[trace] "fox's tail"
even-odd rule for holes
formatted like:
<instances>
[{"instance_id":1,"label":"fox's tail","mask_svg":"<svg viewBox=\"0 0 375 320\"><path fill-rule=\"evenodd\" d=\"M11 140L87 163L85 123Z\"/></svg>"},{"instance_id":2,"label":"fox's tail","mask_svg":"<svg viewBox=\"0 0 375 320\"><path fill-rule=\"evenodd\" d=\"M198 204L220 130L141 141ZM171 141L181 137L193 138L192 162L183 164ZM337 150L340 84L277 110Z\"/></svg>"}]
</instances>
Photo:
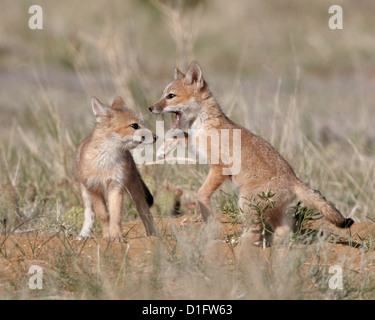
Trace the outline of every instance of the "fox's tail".
<instances>
[{"instance_id":1,"label":"fox's tail","mask_svg":"<svg viewBox=\"0 0 375 320\"><path fill-rule=\"evenodd\" d=\"M141 177L140 178L141 182L145 195L146 201L149 207L151 207L153 205L154 201L154 199L152 195L147 186Z\"/></svg>"},{"instance_id":2,"label":"fox's tail","mask_svg":"<svg viewBox=\"0 0 375 320\"><path fill-rule=\"evenodd\" d=\"M324 198L319 191L312 189L300 181L295 188L295 191L297 195L303 202L308 208L318 210L327 220L335 225L340 228L349 228L354 222L351 218L346 218L335 208L333 204Z\"/></svg>"}]
</instances>

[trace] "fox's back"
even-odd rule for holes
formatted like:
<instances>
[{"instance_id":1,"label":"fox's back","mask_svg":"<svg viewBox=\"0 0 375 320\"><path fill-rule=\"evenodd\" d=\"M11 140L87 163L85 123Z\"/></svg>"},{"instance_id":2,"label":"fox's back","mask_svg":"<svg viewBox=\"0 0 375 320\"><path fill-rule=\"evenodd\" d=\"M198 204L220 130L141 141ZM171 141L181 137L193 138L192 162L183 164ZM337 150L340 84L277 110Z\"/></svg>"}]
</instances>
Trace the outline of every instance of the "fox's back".
<instances>
[{"instance_id":1,"label":"fox's back","mask_svg":"<svg viewBox=\"0 0 375 320\"><path fill-rule=\"evenodd\" d=\"M221 148L229 148L229 154L234 157L239 157L239 152L241 159L241 169L236 175L240 180L247 179L269 179L286 175L291 176L295 176L293 169L274 147L264 139L226 117L220 117L206 122L204 132L208 132L211 130L216 130L221 138L220 141L220 147L216 146L216 150L209 150L209 153L217 152L221 158L222 154ZM223 139L223 133L227 133L228 138ZM229 145L224 142L229 140ZM222 166L224 161L220 161ZM228 167L232 166L229 163Z\"/></svg>"},{"instance_id":2,"label":"fox's back","mask_svg":"<svg viewBox=\"0 0 375 320\"><path fill-rule=\"evenodd\" d=\"M290 165L272 145L264 139L248 130L236 124L237 129L241 129L241 170L238 176L240 180L247 180L251 179L258 180L264 180L268 181L274 178L283 178L292 179L296 178L294 171Z\"/></svg>"}]
</instances>

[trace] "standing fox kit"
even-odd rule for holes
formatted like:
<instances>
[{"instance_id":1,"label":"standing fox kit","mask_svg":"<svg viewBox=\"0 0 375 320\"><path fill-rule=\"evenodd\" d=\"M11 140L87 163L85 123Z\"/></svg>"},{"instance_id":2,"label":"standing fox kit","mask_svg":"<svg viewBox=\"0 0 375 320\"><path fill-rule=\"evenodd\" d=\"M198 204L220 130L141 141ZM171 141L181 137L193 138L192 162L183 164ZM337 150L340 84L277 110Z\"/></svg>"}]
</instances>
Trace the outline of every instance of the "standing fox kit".
<instances>
[{"instance_id":1,"label":"standing fox kit","mask_svg":"<svg viewBox=\"0 0 375 320\"><path fill-rule=\"evenodd\" d=\"M175 73L175 80L168 84L159 100L148 109L155 114L166 113L174 113L177 117L172 129L178 129L183 121L187 122L189 129L189 135L179 141L186 141L197 150L199 154L205 154L210 168L207 178L198 192L198 200L200 211L204 221L207 221L212 214L210 208L210 199L212 195L227 178L231 179L239 194L239 206L243 212L249 211L248 200L268 190L275 194L272 199L274 205L266 213L267 222L277 236L285 236L291 231L285 214L290 204L297 196L309 208L318 210L328 221L341 228L349 228L354 222L351 218L346 218L329 202L317 191L312 189L299 180L292 168L287 162L268 142L229 119L223 112L210 91L197 62L193 61L185 75L176 68ZM240 168L232 174L223 174L228 167L227 161L223 160L221 150L225 144L220 132L229 132L229 141L233 140L233 145L226 143L232 156L240 157ZM245 235L249 240L255 243L261 240L261 228L260 217L252 216L253 224ZM219 141L213 142L208 133L215 130L219 132ZM239 154L233 152L235 145L239 144ZM235 131L240 132L238 140L233 139ZM201 140L207 140L202 149ZM216 152L216 161L211 161ZM167 144L166 149L172 149Z\"/></svg>"},{"instance_id":2,"label":"standing fox kit","mask_svg":"<svg viewBox=\"0 0 375 320\"><path fill-rule=\"evenodd\" d=\"M149 209L153 203L153 197L140 176L130 150L142 145L151 144L156 141L156 137L149 129L145 128L143 122L133 111L126 108L121 97L117 97L111 106L107 107L94 97L92 101L92 108L96 118L96 122L92 133L80 143L76 153L76 163L84 207L84 223L78 239L89 238L95 221L95 213L101 223L103 238L110 241L122 241L121 224L123 197L127 192L133 201L145 227L147 235L155 234L155 229L153 219ZM108 203L108 212L106 205L106 199Z\"/></svg>"}]
</instances>

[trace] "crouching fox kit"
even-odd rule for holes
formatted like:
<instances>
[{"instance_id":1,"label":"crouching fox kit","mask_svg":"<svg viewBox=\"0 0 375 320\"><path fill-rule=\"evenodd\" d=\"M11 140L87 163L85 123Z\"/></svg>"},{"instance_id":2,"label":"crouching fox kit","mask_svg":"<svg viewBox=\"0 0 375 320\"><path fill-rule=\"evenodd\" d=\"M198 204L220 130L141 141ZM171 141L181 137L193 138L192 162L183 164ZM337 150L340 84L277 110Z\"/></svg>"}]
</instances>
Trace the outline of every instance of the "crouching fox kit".
<instances>
[{"instance_id":1,"label":"crouching fox kit","mask_svg":"<svg viewBox=\"0 0 375 320\"><path fill-rule=\"evenodd\" d=\"M230 179L238 190L239 194L239 206L242 211L251 214L247 198L257 199L257 195L268 190L275 194L271 200L275 202L266 212L267 222L277 236L286 236L291 230L285 214L290 204L297 196L309 208L318 210L328 221L341 228L349 228L354 222L351 218L346 218L329 202L317 191L312 189L298 179L294 171L284 158L265 140L232 121L222 112L221 108L210 91L197 62L193 61L185 75L176 68L175 73L175 79L165 88L161 98L148 109L154 114L167 113L174 113L177 117L172 129L177 130L184 121L188 124L189 134L182 135L182 138L166 142L165 149L171 150L171 143L177 145L178 141L194 147L200 154L204 153L210 168L207 178L198 192L198 200L200 211L204 221L208 220L211 215L210 204L210 199L212 195L226 179ZM225 173L224 169L228 169L228 162L223 160L221 150L225 144L220 132L229 132L229 140L232 139L233 145L226 143L232 156L240 156L240 167L231 174ZM252 215L252 221L254 222L245 235L250 241L255 243L261 240L261 224L258 217ZM214 131L219 131L219 141L214 142L208 133ZM234 155L234 147L239 144L239 153ZM235 131L240 133L237 140L233 138ZM216 162L211 160L215 154ZM201 140L206 140L202 147Z\"/></svg>"},{"instance_id":2,"label":"crouching fox kit","mask_svg":"<svg viewBox=\"0 0 375 320\"><path fill-rule=\"evenodd\" d=\"M126 108L121 97L117 97L111 106L107 107L94 97L92 101L92 108L96 118L96 122L92 133L80 143L76 153L76 164L84 207L84 223L78 239L89 238L95 221L95 213L101 223L103 238L110 241L122 241L121 223L123 197L126 192L134 202L146 230L147 236L155 233L154 221L149 209L153 203L153 197L141 177L131 154L129 150L133 149L141 145L152 144L156 141L156 137L149 129L145 128L142 120L133 111ZM108 210L107 212L106 199L108 203Z\"/></svg>"}]
</instances>

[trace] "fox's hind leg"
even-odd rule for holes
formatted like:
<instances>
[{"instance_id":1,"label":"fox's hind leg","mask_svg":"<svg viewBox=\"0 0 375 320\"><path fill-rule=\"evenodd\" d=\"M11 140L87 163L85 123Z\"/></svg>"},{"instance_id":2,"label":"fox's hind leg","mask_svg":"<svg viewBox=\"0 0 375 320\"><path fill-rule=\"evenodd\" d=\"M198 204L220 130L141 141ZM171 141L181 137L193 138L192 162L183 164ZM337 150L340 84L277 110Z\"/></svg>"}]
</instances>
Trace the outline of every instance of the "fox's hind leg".
<instances>
[{"instance_id":1,"label":"fox's hind leg","mask_svg":"<svg viewBox=\"0 0 375 320\"><path fill-rule=\"evenodd\" d=\"M295 195L285 183L284 188L273 186L273 190L275 190L275 194L272 198L273 206L266 212L267 222L271 228L273 233L273 244L279 244L284 242L288 240L291 232L291 220L287 213L290 205L295 199ZM277 190L282 190L278 192Z\"/></svg>"},{"instance_id":2,"label":"fox's hind leg","mask_svg":"<svg viewBox=\"0 0 375 320\"><path fill-rule=\"evenodd\" d=\"M84 222L82 228L78 237L77 236L77 240L83 240L89 238L90 238L91 231L93 228L95 220L95 214L90 196L86 188L82 183L80 186L81 190L81 194L84 206Z\"/></svg>"},{"instance_id":3,"label":"fox's hind leg","mask_svg":"<svg viewBox=\"0 0 375 320\"><path fill-rule=\"evenodd\" d=\"M110 240L109 227L109 215L106 207L104 195L101 193L97 193L91 192L89 191L90 196L93 206L93 208L101 224L102 230L103 239L108 240Z\"/></svg>"},{"instance_id":4,"label":"fox's hind leg","mask_svg":"<svg viewBox=\"0 0 375 320\"><path fill-rule=\"evenodd\" d=\"M284 216L282 208L276 207L277 208L268 209L263 217L261 218L258 213L252 212L246 215L246 219L250 226L243 234L240 240L252 245L258 246L262 244L268 237L272 232L273 236L273 244L278 244L287 238L291 230L289 225Z\"/></svg>"},{"instance_id":5,"label":"fox's hind leg","mask_svg":"<svg viewBox=\"0 0 375 320\"><path fill-rule=\"evenodd\" d=\"M250 210L249 200L244 197L240 197L238 204L241 211L242 217L244 223L250 225L248 229L244 231L241 237L241 242L245 242L248 244L255 245L257 246L261 244L262 238L262 233L263 229L261 220L259 216Z\"/></svg>"},{"instance_id":6,"label":"fox's hind leg","mask_svg":"<svg viewBox=\"0 0 375 320\"><path fill-rule=\"evenodd\" d=\"M271 228L272 230L273 235L273 239L272 243L274 244L278 244L282 243L286 240L287 240L289 235L291 231L290 225L285 216L284 210L285 210L282 206L278 206L268 211L267 214L268 217L267 222Z\"/></svg>"},{"instance_id":7,"label":"fox's hind leg","mask_svg":"<svg viewBox=\"0 0 375 320\"><path fill-rule=\"evenodd\" d=\"M109 189L108 194L109 214L110 212L109 229L110 241L116 241L121 242L123 241L121 228L122 212L123 194L124 190L120 187L116 186Z\"/></svg>"},{"instance_id":8,"label":"fox's hind leg","mask_svg":"<svg viewBox=\"0 0 375 320\"><path fill-rule=\"evenodd\" d=\"M269 182L267 186L262 185L262 183L253 183L253 185L243 185L240 194L239 206L243 214L245 222L250 226L242 235L243 240L247 243L255 245L260 245L271 232L273 235L273 243L278 243L286 238L291 231L288 220L285 214L285 210L295 197L295 195L286 188L280 188L277 184L277 179ZM273 195L266 198L261 196L261 195L268 192L269 192ZM281 191L276 191L281 189Z\"/></svg>"}]
</instances>

